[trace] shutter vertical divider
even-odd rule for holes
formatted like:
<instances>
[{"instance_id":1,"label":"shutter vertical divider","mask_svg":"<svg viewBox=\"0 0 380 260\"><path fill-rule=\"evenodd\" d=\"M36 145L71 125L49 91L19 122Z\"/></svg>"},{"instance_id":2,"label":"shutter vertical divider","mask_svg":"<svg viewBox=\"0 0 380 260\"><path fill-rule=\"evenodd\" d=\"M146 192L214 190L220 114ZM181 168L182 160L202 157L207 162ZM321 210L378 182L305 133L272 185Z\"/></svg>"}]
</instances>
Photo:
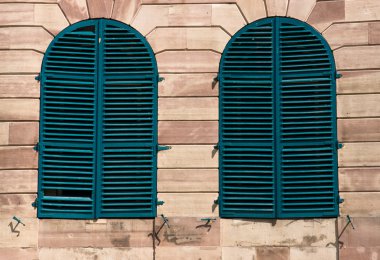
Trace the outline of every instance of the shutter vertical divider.
<instances>
[{"instance_id":1,"label":"shutter vertical divider","mask_svg":"<svg viewBox=\"0 0 380 260\"><path fill-rule=\"evenodd\" d=\"M274 23L273 26L274 27L273 34L273 40L274 50L273 48L274 56L273 70L274 78L274 85L273 89L274 93L274 100L273 104L275 113L274 118L274 131L275 141L274 139L275 163L274 171L275 179L274 177L275 185L275 195L276 199L275 208L275 217L278 218L281 207L282 198L281 187L281 180L282 182L281 173L281 153L282 149L281 134L281 105L280 107L281 99L281 92L280 88L281 76L279 68L280 68L280 55L279 51L280 23L280 17L275 17L272 22Z\"/></svg>"},{"instance_id":2,"label":"shutter vertical divider","mask_svg":"<svg viewBox=\"0 0 380 260\"><path fill-rule=\"evenodd\" d=\"M99 219L101 208L102 199L101 192L102 182L103 168L102 170L103 162L103 128L104 110L103 106L104 92L103 88L104 58L104 46L103 42L104 26L104 20L100 18L97 22L97 40L96 38L97 50L96 54L97 56L97 78L96 76L97 86L96 90L97 96L97 103L96 138L96 174L95 183L96 181L95 190L96 198L95 203L95 207L94 217Z\"/></svg>"}]
</instances>

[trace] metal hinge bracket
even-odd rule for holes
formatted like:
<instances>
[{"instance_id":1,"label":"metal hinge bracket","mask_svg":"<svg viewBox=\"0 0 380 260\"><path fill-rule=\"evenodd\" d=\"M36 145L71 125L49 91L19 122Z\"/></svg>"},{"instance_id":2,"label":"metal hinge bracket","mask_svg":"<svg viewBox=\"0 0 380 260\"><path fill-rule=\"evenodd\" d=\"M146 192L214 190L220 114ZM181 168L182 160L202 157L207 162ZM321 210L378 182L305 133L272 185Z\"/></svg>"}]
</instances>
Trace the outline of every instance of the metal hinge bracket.
<instances>
[{"instance_id":1,"label":"metal hinge bracket","mask_svg":"<svg viewBox=\"0 0 380 260\"><path fill-rule=\"evenodd\" d=\"M163 201L161 201L157 199L156 201L156 205L159 206L163 205L165 202Z\"/></svg>"},{"instance_id":2,"label":"metal hinge bracket","mask_svg":"<svg viewBox=\"0 0 380 260\"><path fill-rule=\"evenodd\" d=\"M219 203L219 196L218 198L214 200L214 204L218 205Z\"/></svg>"},{"instance_id":3,"label":"metal hinge bracket","mask_svg":"<svg viewBox=\"0 0 380 260\"><path fill-rule=\"evenodd\" d=\"M40 81L41 77L39 73L35 78L36 81Z\"/></svg>"},{"instance_id":4,"label":"metal hinge bracket","mask_svg":"<svg viewBox=\"0 0 380 260\"><path fill-rule=\"evenodd\" d=\"M336 74L336 78L338 79L342 77L342 74L338 72Z\"/></svg>"},{"instance_id":5,"label":"metal hinge bracket","mask_svg":"<svg viewBox=\"0 0 380 260\"><path fill-rule=\"evenodd\" d=\"M337 142L336 145L336 149L340 149L343 148L344 144Z\"/></svg>"},{"instance_id":6,"label":"metal hinge bracket","mask_svg":"<svg viewBox=\"0 0 380 260\"><path fill-rule=\"evenodd\" d=\"M339 196L338 199L339 204L343 203L344 201L344 199Z\"/></svg>"},{"instance_id":7,"label":"metal hinge bracket","mask_svg":"<svg viewBox=\"0 0 380 260\"><path fill-rule=\"evenodd\" d=\"M34 150L38 152L39 150L39 143L35 143L37 144L33 147Z\"/></svg>"},{"instance_id":8,"label":"metal hinge bracket","mask_svg":"<svg viewBox=\"0 0 380 260\"><path fill-rule=\"evenodd\" d=\"M157 151L169 150L173 147L170 146L162 145L158 145L157 147Z\"/></svg>"},{"instance_id":9,"label":"metal hinge bracket","mask_svg":"<svg viewBox=\"0 0 380 260\"><path fill-rule=\"evenodd\" d=\"M165 78L163 77L158 76L158 82L162 82Z\"/></svg>"},{"instance_id":10,"label":"metal hinge bracket","mask_svg":"<svg viewBox=\"0 0 380 260\"><path fill-rule=\"evenodd\" d=\"M35 200L32 204L31 203L32 207L37 208L38 206L38 198L35 198Z\"/></svg>"}]
</instances>

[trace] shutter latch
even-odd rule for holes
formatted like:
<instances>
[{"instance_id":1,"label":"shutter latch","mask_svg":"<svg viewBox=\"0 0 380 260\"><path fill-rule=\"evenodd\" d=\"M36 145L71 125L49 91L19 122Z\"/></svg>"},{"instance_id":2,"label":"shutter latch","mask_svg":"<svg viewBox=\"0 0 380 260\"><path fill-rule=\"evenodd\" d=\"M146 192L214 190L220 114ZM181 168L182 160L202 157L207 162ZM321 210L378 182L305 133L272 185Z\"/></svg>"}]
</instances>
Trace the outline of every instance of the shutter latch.
<instances>
[{"instance_id":1,"label":"shutter latch","mask_svg":"<svg viewBox=\"0 0 380 260\"><path fill-rule=\"evenodd\" d=\"M170 227L168 218L163 215L165 214L161 214L161 218L163 219L164 223L164 225L167 225L169 229Z\"/></svg>"},{"instance_id":2,"label":"shutter latch","mask_svg":"<svg viewBox=\"0 0 380 260\"><path fill-rule=\"evenodd\" d=\"M16 229L16 227L17 225L22 224L24 226L26 225L20 220L22 219L20 219L15 216L14 215L12 219L16 221L17 223L15 227L12 229Z\"/></svg>"},{"instance_id":3,"label":"shutter latch","mask_svg":"<svg viewBox=\"0 0 380 260\"><path fill-rule=\"evenodd\" d=\"M161 240L158 235L159 235L160 232L165 225L167 225L168 228L170 228L169 221L167 217L165 217L162 213L161 216L162 220L163 218L163 222L161 226L159 227L157 231L153 227L153 232L147 236L151 236L158 241L157 245L160 245L161 241Z\"/></svg>"},{"instance_id":4,"label":"shutter latch","mask_svg":"<svg viewBox=\"0 0 380 260\"><path fill-rule=\"evenodd\" d=\"M157 151L169 150L173 147L170 146L162 145L158 145L157 147Z\"/></svg>"},{"instance_id":5,"label":"shutter latch","mask_svg":"<svg viewBox=\"0 0 380 260\"><path fill-rule=\"evenodd\" d=\"M206 223L207 224L203 224L206 226L210 224L211 223L216 221L216 218L201 218L201 221L205 221Z\"/></svg>"},{"instance_id":6,"label":"shutter latch","mask_svg":"<svg viewBox=\"0 0 380 260\"><path fill-rule=\"evenodd\" d=\"M35 200L32 204L31 203L32 207L37 208L38 206L38 200L36 197Z\"/></svg>"},{"instance_id":7,"label":"shutter latch","mask_svg":"<svg viewBox=\"0 0 380 260\"><path fill-rule=\"evenodd\" d=\"M351 224L352 228L355 229L355 228L351 219L349 215L347 215L347 225L350 224Z\"/></svg>"}]
</instances>

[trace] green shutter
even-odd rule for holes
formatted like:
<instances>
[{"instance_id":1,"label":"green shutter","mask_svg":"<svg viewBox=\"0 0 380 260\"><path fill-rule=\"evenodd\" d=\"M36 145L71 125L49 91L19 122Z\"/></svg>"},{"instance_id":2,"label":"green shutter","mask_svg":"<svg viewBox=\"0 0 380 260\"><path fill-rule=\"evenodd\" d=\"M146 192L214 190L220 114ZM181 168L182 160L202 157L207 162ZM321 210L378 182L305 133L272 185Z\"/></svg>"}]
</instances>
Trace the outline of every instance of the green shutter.
<instances>
[{"instance_id":1,"label":"green shutter","mask_svg":"<svg viewBox=\"0 0 380 260\"><path fill-rule=\"evenodd\" d=\"M103 124L102 131L103 159L100 178L101 182L99 198L102 202L98 208L100 216L105 217L152 217L156 215L156 184L154 175L156 167L157 97L157 89L156 82L158 77L154 55L148 44L139 33L129 27L121 27L119 22L109 21L104 25L102 50L104 57L100 82L104 90L103 101Z\"/></svg>"},{"instance_id":2,"label":"green shutter","mask_svg":"<svg viewBox=\"0 0 380 260\"><path fill-rule=\"evenodd\" d=\"M273 105L274 99L273 88L274 90L273 50L274 46L272 41L273 27L271 21L263 20L253 27L246 27L231 40L223 57L220 72L220 88L221 92L220 99L220 142L219 140L221 181L220 193L221 205L221 217L260 217L265 218L274 217L275 182L274 175L274 110Z\"/></svg>"},{"instance_id":3,"label":"green shutter","mask_svg":"<svg viewBox=\"0 0 380 260\"><path fill-rule=\"evenodd\" d=\"M338 210L336 144L336 121L335 66L331 51L322 36L309 26L292 19L279 19L278 24L277 36L280 53L278 70L280 75L278 82L280 89L279 111L280 115L279 137L281 150L281 170L278 207L279 217L313 217L338 216Z\"/></svg>"},{"instance_id":4,"label":"green shutter","mask_svg":"<svg viewBox=\"0 0 380 260\"><path fill-rule=\"evenodd\" d=\"M220 157L220 213L221 217L266 218L282 218L338 216L336 133L335 66L331 51L322 36L306 23L290 18L274 17L260 20L246 26L233 36L222 55L219 75L220 81L220 133L219 137Z\"/></svg>"},{"instance_id":5,"label":"green shutter","mask_svg":"<svg viewBox=\"0 0 380 260\"><path fill-rule=\"evenodd\" d=\"M154 217L156 213L156 166L157 122L157 68L154 55L150 47L142 35L132 28L122 23L104 19L98 19L79 22L63 30L50 44L44 57L41 74L41 102L39 163L38 218L85 218L116 217Z\"/></svg>"}]
</instances>

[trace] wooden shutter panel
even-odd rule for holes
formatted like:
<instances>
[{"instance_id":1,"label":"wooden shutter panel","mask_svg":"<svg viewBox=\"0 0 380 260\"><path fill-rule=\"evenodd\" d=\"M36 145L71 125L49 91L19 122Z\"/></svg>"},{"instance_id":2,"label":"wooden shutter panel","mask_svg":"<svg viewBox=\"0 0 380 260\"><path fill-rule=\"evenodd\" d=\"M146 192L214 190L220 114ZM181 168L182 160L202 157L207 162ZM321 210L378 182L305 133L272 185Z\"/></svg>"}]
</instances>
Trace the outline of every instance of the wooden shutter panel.
<instances>
[{"instance_id":1,"label":"wooden shutter panel","mask_svg":"<svg viewBox=\"0 0 380 260\"><path fill-rule=\"evenodd\" d=\"M270 218L317 217L336 216L338 211L336 141L335 66L331 51L322 36L307 24L291 18L272 17L260 20L246 26L232 37L222 56L220 72L220 212L222 217L255 217ZM266 79L270 75L267 85L257 79L262 78Z\"/></svg>"},{"instance_id":2,"label":"wooden shutter panel","mask_svg":"<svg viewBox=\"0 0 380 260\"><path fill-rule=\"evenodd\" d=\"M222 58L220 73L220 137L219 141L220 157L220 191L221 217L274 217L275 182L274 175L274 108L273 53L273 23L270 19L257 23L251 27L245 27L235 35L227 46Z\"/></svg>"},{"instance_id":3,"label":"wooden shutter panel","mask_svg":"<svg viewBox=\"0 0 380 260\"><path fill-rule=\"evenodd\" d=\"M156 135L157 129L157 68L153 52L143 36L133 29L115 21L104 21L103 42L101 51L104 55L104 63L101 83L104 90L103 103L103 114L102 141L103 150L100 181L99 196L100 203L97 214L102 217L154 217L156 213L156 147L157 139Z\"/></svg>"},{"instance_id":4,"label":"wooden shutter panel","mask_svg":"<svg viewBox=\"0 0 380 260\"><path fill-rule=\"evenodd\" d=\"M281 178L279 190L279 217L315 217L338 216L336 142L335 65L327 44L319 33L312 28L292 19L279 19L278 24L278 38L280 53L279 71L280 75L279 85L281 102L280 107L281 113L280 140L282 149L281 156Z\"/></svg>"},{"instance_id":5,"label":"wooden shutter panel","mask_svg":"<svg viewBox=\"0 0 380 260\"><path fill-rule=\"evenodd\" d=\"M96 22L88 21L82 24L73 26L63 32L57 37L53 41L46 53L42 68L41 87L41 105L39 159L39 174L38 217L66 218L93 218L95 196L94 192L95 186L95 161L96 147L95 143L96 81Z\"/></svg>"},{"instance_id":6,"label":"wooden shutter panel","mask_svg":"<svg viewBox=\"0 0 380 260\"><path fill-rule=\"evenodd\" d=\"M129 26L119 22L103 19L97 19L80 22L67 28L54 39L44 57L41 76L41 108L39 172L38 217L45 218L154 217L156 213L156 158L157 136L157 82L158 76L156 63L153 52L144 37Z\"/></svg>"}]
</instances>

